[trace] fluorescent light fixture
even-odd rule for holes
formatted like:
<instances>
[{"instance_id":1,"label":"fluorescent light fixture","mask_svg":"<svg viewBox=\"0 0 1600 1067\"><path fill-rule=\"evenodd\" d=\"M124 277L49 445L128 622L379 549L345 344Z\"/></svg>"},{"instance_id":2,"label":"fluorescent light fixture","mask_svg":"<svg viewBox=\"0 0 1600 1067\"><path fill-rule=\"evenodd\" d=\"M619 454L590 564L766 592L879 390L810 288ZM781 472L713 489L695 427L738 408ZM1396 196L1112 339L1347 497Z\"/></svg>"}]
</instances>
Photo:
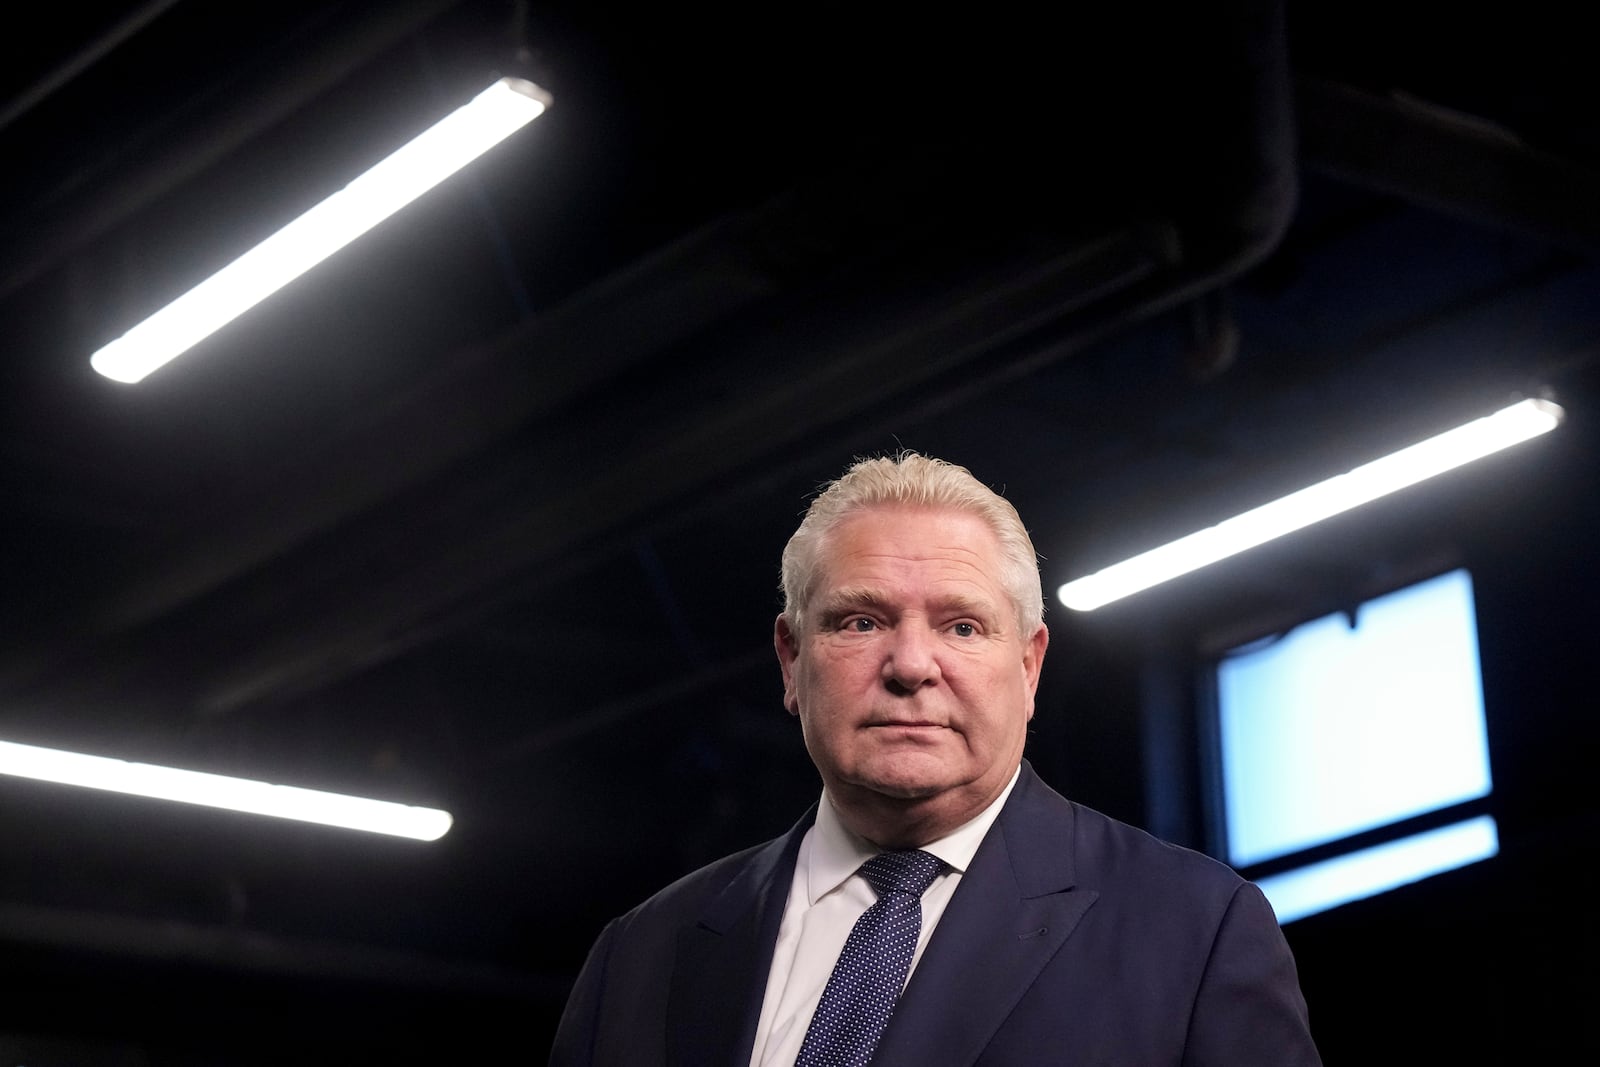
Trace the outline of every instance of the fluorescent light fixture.
<instances>
[{"instance_id":1,"label":"fluorescent light fixture","mask_svg":"<svg viewBox=\"0 0 1600 1067\"><path fill-rule=\"evenodd\" d=\"M429 841L443 837L454 821L446 811L321 791L0 741L0 774L296 820Z\"/></svg>"},{"instance_id":2,"label":"fluorescent light fixture","mask_svg":"<svg viewBox=\"0 0 1600 1067\"><path fill-rule=\"evenodd\" d=\"M523 79L503 78L351 182L203 282L93 354L90 364L102 375L123 382L136 383L369 230L547 110L551 99L542 89Z\"/></svg>"},{"instance_id":3,"label":"fluorescent light fixture","mask_svg":"<svg viewBox=\"0 0 1600 1067\"><path fill-rule=\"evenodd\" d=\"M1565 415L1559 405L1543 399L1528 399L1481 418L1111 566L1061 585L1056 594L1064 606L1086 612L1172 579L1554 429Z\"/></svg>"}]
</instances>

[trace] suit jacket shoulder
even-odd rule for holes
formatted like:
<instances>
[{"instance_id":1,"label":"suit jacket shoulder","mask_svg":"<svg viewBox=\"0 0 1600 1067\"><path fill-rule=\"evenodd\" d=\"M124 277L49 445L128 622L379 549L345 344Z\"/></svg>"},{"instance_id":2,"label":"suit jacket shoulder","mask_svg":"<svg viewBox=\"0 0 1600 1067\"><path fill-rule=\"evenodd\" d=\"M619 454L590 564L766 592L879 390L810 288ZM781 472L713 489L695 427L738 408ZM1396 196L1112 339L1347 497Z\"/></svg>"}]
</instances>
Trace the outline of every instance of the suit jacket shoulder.
<instances>
[{"instance_id":1,"label":"suit jacket shoulder","mask_svg":"<svg viewBox=\"0 0 1600 1067\"><path fill-rule=\"evenodd\" d=\"M912 976L873 1062L876 1067L927 1064L1119 1064L1236 1066L1318 1064L1292 957L1270 907L1257 888L1212 858L1168 843L1054 793L1026 765L1012 796L975 856Z\"/></svg>"},{"instance_id":2,"label":"suit jacket shoulder","mask_svg":"<svg viewBox=\"0 0 1600 1067\"><path fill-rule=\"evenodd\" d=\"M723 858L676 881L606 927L588 957L562 1015L550 1060L551 1065L616 1065L620 1067L650 1067L657 1064L738 1064L747 1060L799 845L815 814L814 807L783 837Z\"/></svg>"}]
</instances>

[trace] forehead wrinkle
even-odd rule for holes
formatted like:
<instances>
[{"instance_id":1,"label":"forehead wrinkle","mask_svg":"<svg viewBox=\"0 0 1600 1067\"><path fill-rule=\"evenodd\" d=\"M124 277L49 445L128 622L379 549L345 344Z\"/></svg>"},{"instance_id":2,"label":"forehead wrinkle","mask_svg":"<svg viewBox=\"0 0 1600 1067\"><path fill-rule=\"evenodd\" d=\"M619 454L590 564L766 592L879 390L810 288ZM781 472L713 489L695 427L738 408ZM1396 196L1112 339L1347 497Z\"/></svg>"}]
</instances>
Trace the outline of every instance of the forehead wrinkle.
<instances>
[{"instance_id":1,"label":"forehead wrinkle","mask_svg":"<svg viewBox=\"0 0 1600 1067\"><path fill-rule=\"evenodd\" d=\"M948 563L961 567L969 567L981 573L987 573L985 562L986 552L956 540L950 543L930 546L920 552L914 551L908 546L895 546L876 550L858 549L856 554L863 560L919 563L936 562Z\"/></svg>"},{"instance_id":2,"label":"forehead wrinkle","mask_svg":"<svg viewBox=\"0 0 1600 1067\"><path fill-rule=\"evenodd\" d=\"M990 573L985 552L960 543L930 547L922 552L913 552L900 546L875 550L858 548L841 560L835 555L826 562L825 571L835 570L842 565L883 573L887 584L893 584L902 572L913 571L935 582L966 582L976 584L999 584L998 576ZM933 570L926 569L925 565L933 565Z\"/></svg>"}]
</instances>

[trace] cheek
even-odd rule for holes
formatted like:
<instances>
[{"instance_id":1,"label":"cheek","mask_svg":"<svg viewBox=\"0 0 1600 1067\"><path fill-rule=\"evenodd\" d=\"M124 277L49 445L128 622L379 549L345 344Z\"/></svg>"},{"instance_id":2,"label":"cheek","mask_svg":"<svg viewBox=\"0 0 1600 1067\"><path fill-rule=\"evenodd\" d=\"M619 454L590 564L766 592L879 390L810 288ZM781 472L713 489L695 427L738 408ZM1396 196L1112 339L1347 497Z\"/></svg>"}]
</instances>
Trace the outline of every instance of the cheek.
<instances>
[{"instance_id":1,"label":"cheek","mask_svg":"<svg viewBox=\"0 0 1600 1067\"><path fill-rule=\"evenodd\" d=\"M809 659L797 667L794 680L794 693L799 712L803 718L814 718L825 712L831 701L827 698L832 685L832 672L814 659Z\"/></svg>"},{"instance_id":2,"label":"cheek","mask_svg":"<svg viewBox=\"0 0 1600 1067\"><path fill-rule=\"evenodd\" d=\"M825 646L809 659L806 665L806 683L814 689L835 691L848 689L859 681L863 675L871 670L869 663L870 658L865 649L855 648L839 649Z\"/></svg>"}]
</instances>

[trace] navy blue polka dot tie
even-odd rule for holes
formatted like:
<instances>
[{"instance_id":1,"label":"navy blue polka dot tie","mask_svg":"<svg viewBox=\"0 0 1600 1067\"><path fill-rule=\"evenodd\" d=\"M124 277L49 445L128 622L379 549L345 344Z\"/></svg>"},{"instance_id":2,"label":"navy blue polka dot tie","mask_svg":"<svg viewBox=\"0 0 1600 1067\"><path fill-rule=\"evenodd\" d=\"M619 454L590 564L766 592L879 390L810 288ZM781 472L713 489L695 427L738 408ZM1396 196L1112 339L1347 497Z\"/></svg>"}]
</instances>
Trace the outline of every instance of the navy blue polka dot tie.
<instances>
[{"instance_id":1,"label":"navy blue polka dot tie","mask_svg":"<svg viewBox=\"0 0 1600 1067\"><path fill-rule=\"evenodd\" d=\"M806 1034L795 1067L860 1067L869 1063L904 986L921 928L921 896L943 866L937 858L918 849L883 853L862 865L858 872L872 887L879 897L857 920L833 969Z\"/></svg>"}]
</instances>

